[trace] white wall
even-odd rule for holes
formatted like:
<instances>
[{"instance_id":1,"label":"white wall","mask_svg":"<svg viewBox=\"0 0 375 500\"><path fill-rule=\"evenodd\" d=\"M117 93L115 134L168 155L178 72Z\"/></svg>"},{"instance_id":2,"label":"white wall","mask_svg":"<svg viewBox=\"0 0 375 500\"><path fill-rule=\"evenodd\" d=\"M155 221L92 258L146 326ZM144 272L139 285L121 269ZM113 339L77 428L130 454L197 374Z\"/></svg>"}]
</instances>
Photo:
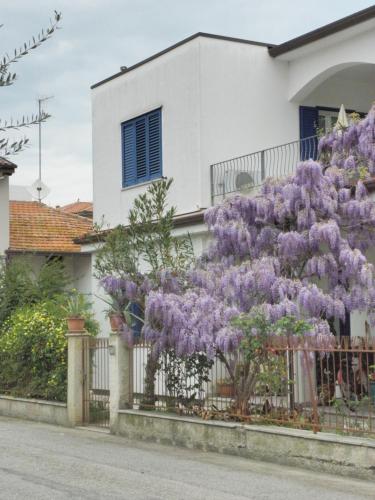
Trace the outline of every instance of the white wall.
<instances>
[{"instance_id":1,"label":"white wall","mask_svg":"<svg viewBox=\"0 0 375 500\"><path fill-rule=\"evenodd\" d=\"M103 290L100 286L98 280L94 277L95 255L96 247L87 245L83 250L86 251L91 252L91 269L90 278L91 282L90 286L91 290L91 298L93 305L93 310L96 320L99 322L100 330L99 336L103 337L109 336L110 331L110 327L109 320L106 316L106 311L109 307L102 298L107 299Z\"/></svg>"},{"instance_id":2,"label":"white wall","mask_svg":"<svg viewBox=\"0 0 375 500\"><path fill-rule=\"evenodd\" d=\"M104 213L106 221L112 226L126 221L128 210L136 196L144 190L144 186L122 189L121 146L121 123L162 106L162 140L163 176L174 177L175 181L170 198L170 204L177 205L180 213L192 211L200 203L199 176L199 44L197 39L159 58L109 82L93 90L92 100L93 116L94 217L94 221L99 221Z\"/></svg>"},{"instance_id":3,"label":"white wall","mask_svg":"<svg viewBox=\"0 0 375 500\"><path fill-rule=\"evenodd\" d=\"M311 106L322 106L340 108L341 104L344 104L345 108L365 113L369 110L375 98L375 80L373 79L364 81L345 78L345 70L342 75L331 77L316 88L303 102L304 105Z\"/></svg>"},{"instance_id":4,"label":"white wall","mask_svg":"<svg viewBox=\"0 0 375 500\"><path fill-rule=\"evenodd\" d=\"M170 195L170 203L176 206L179 213L191 212L210 205L209 166L213 163L298 138L298 109L296 104L287 102L287 63L273 60L265 47L199 37L162 56L94 89L92 94L93 120L94 210L94 221L100 221L102 214L110 226L126 222L128 210L136 196L145 189L145 185L121 189L121 123L158 107L162 107L162 137L163 175L175 179Z\"/></svg>"},{"instance_id":5,"label":"white wall","mask_svg":"<svg viewBox=\"0 0 375 500\"><path fill-rule=\"evenodd\" d=\"M69 255L63 256L63 262L67 274L71 281L68 288L76 288L81 293L87 294L91 297L91 254L75 254L73 255ZM31 266L35 274L38 274L41 268L47 261L47 255L27 253L25 254L13 254L11 259L19 259L26 260Z\"/></svg>"},{"instance_id":6,"label":"white wall","mask_svg":"<svg viewBox=\"0 0 375 500\"><path fill-rule=\"evenodd\" d=\"M0 256L8 249L9 245L9 178L10 177L6 176L0 180Z\"/></svg>"},{"instance_id":7,"label":"white wall","mask_svg":"<svg viewBox=\"0 0 375 500\"><path fill-rule=\"evenodd\" d=\"M324 38L319 41L283 55L278 58L289 63L289 90L288 95L289 99L300 102L325 80L344 68L351 67L361 63L375 64L375 54L374 50L375 40L375 20L373 19L352 28Z\"/></svg>"},{"instance_id":8,"label":"white wall","mask_svg":"<svg viewBox=\"0 0 375 500\"><path fill-rule=\"evenodd\" d=\"M224 41L207 38L200 38L201 54L201 165L203 206L209 206L210 202L209 165L218 162L296 140L299 136L298 115L298 106L287 101L288 81L288 63L271 58L266 47Z\"/></svg>"}]
</instances>

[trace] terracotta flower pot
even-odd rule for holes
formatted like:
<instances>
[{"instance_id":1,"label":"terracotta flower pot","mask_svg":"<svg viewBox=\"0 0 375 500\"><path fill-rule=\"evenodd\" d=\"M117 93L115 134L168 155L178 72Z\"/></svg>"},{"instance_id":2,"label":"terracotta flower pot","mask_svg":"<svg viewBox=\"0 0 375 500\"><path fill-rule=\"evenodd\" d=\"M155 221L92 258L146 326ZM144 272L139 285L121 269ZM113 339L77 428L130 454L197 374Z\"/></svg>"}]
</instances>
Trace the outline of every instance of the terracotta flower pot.
<instances>
[{"instance_id":1,"label":"terracotta flower pot","mask_svg":"<svg viewBox=\"0 0 375 500\"><path fill-rule=\"evenodd\" d=\"M81 332L84 330L84 326L85 322L84 318L78 317L69 317L68 319L67 317L68 330L71 332Z\"/></svg>"},{"instance_id":2,"label":"terracotta flower pot","mask_svg":"<svg viewBox=\"0 0 375 500\"><path fill-rule=\"evenodd\" d=\"M224 382L222 383L217 383L217 394L219 397L228 398L232 398L235 396L235 392L234 387L232 383L228 383Z\"/></svg>"},{"instance_id":3,"label":"terracotta flower pot","mask_svg":"<svg viewBox=\"0 0 375 500\"><path fill-rule=\"evenodd\" d=\"M120 327L121 328L123 321L121 315L117 313L118 314L114 313L116 314L112 314L109 316L110 322L111 330L115 332L115 331L119 331Z\"/></svg>"}]
</instances>

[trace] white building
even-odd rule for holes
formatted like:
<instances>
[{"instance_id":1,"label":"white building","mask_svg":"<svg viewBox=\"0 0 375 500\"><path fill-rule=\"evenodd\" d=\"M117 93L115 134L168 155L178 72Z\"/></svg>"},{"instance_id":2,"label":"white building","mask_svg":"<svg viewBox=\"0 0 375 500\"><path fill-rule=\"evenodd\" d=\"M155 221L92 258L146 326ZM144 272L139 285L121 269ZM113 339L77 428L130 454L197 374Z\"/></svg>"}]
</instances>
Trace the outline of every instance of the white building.
<instances>
[{"instance_id":1,"label":"white building","mask_svg":"<svg viewBox=\"0 0 375 500\"><path fill-rule=\"evenodd\" d=\"M0 158L0 258L4 256L5 252L9 247L9 178L14 172L17 167L15 164L4 158Z\"/></svg>"},{"instance_id":2,"label":"white building","mask_svg":"<svg viewBox=\"0 0 375 500\"><path fill-rule=\"evenodd\" d=\"M302 146L296 141L316 135L316 128L329 128L336 120L339 106L343 103L347 109L366 114L375 96L375 7L371 7L277 46L229 37L198 33L92 86L94 222L104 221L111 227L127 221L127 213L134 199L153 180L163 176L174 178L169 201L178 208L178 231L190 230L197 253L205 246L207 235L203 220L203 210L216 200L241 186L258 185L267 175L282 175L294 167L302 155L313 156L317 139L307 139ZM90 253L96 250L87 238L83 251ZM97 286L93 279L92 292L97 294ZM98 315L104 306L97 302ZM291 145L267 150L287 143ZM242 158L224 161L246 155Z\"/></svg>"}]
</instances>

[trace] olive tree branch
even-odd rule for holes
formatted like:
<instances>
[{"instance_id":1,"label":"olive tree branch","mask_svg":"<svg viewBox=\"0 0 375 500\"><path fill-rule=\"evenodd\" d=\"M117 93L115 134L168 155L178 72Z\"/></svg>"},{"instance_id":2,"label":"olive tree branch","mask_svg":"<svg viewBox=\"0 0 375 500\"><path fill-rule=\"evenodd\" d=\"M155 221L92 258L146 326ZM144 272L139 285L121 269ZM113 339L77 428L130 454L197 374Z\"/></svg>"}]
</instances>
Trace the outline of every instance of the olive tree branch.
<instances>
[{"instance_id":1,"label":"olive tree branch","mask_svg":"<svg viewBox=\"0 0 375 500\"><path fill-rule=\"evenodd\" d=\"M9 72L10 65L18 61L23 57L29 54L30 51L37 48L50 38L57 29L59 29L59 23L61 20L61 13L54 11L54 19L50 21L50 26L45 30L43 29L37 36L26 42L18 49L14 49L14 55L10 56L6 53L0 60L0 86L8 86L13 84L16 79L16 73Z\"/></svg>"}]
</instances>

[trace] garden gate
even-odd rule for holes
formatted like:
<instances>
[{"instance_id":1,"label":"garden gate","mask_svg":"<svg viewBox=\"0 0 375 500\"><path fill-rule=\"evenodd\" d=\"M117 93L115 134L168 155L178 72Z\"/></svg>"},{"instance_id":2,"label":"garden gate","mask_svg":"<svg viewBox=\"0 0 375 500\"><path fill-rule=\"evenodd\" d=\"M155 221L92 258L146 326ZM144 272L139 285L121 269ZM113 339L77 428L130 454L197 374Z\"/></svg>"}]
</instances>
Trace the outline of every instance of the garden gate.
<instances>
[{"instance_id":1,"label":"garden gate","mask_svg":"<svg viewBox=\"0 0 375 500\"><path fill-rule=\"evenodd\" d=\"M86 425L92 425L100 427L109 428L109 406L110 402L109 377L109 338L90 338L84 339L83 358L83 420Z\"/></svg>"}]
</instances>

